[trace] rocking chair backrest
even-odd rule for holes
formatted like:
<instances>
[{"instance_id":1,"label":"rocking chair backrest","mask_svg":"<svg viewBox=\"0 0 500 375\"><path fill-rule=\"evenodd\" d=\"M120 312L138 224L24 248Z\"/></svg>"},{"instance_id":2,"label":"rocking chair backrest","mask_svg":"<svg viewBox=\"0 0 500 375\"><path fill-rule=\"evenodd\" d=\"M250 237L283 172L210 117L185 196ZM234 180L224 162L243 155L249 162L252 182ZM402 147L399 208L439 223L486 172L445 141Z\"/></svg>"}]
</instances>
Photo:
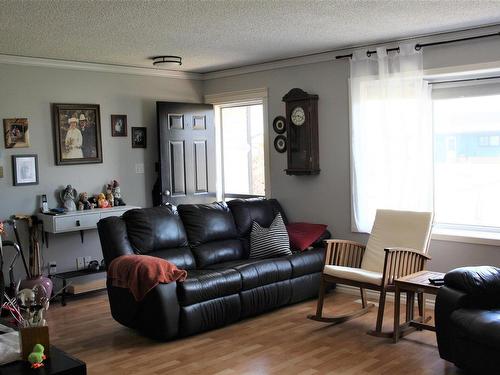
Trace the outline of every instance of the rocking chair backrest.
<instances>
[{"instance_id":1,"label":"rocking chair backrest","mask_svg":"<svg viewBox=\"0 0 500 375\"><path fill-rule=\"evenodd\" d=\"M414 249L427 253L431 233L433 217L432 212L421 212L403 211L385 210L379 209L377 211L374 223L362 261L361 268L366 270L383 273L385 253L384 249L390 247L397 247Z\"/></svg>"}]
</instances>

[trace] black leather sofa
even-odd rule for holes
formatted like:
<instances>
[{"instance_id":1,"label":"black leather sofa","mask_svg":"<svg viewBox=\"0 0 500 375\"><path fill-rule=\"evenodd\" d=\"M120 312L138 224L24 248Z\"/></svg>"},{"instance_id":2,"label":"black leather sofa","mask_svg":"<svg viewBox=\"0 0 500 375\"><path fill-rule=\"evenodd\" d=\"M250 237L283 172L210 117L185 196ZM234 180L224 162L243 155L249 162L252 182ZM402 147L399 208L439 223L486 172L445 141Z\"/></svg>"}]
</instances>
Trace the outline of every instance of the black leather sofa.
<instances>
[{"instance_id":1,"label":"black leather sofa","mask_svg":"<svg viewBox=\"0 0 500 375\"><path fill-rule=\"evenodd\" d=\"M439 351L441 358L452 362L458 367L475 374L500 374L500 269L488 266L459 268L447 273L445 277L445 285L439 290L436 300L435 308L436 330Z\"/></svg>"},{"instance_id":2,"label":"black leather sofa","mask_svg":"<svg viewBox=\"0 0 500 375\"><path fill-rule=\"evenodd\" d=\"M127 211L121 218L113 217L103 219L97 224L105 261L107 265L116 257L127 254L146 254L163 258L188 271L188 278L183 282L157 285L141 302L136 302L128 289L113 287L108 280L107 289L113 318L124 325L138 330L150 337L163 340L189 335L218 327L283 306L317 296L321 271L323 267L324 249L320 247L285 257L254 260L249 259L249 235L253 220L266 227L270 225L276 214L280 211L286 223L286 216L277 200L253 199L222 202L205 205L181 205L175 208L165 206ZM330 237L327 231L325 237Z\"/></svg>"}]
</instances>

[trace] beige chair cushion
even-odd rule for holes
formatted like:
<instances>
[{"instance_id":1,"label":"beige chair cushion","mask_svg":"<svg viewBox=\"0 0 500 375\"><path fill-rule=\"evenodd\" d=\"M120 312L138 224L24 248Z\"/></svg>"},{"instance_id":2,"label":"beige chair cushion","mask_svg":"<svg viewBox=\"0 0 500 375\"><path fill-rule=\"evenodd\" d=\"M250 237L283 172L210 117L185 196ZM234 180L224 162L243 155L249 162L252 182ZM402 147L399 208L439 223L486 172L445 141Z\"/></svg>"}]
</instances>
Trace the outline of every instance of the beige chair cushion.
<instances>
[{"instance_id":1,"label":"beige chair cushion","mask_svg":"<svg viewBox=\"0 0 500 375\"><path fill-rule=\"evenodd\" d=\"M383 269L385 254L384 249L390 247L398 247L409 248L422 251L423 253L427 252L428 245L431 232L433 216L432 212L420 212L402 211L384 210L378 209L375 220L367 245L363 258L361 268L365 270L382 273Z\"/></svg>"},{"instance_id":2,"label":"beige chair cushion","mask_svg":"<svg viewBox=\"0 0 500 375\"><path fill-rule=\"evenodd\" d=\"M323 273L332 276L351 280L361 282L367 283L375 285L382 285L382 273L369 271L364 269L348 267L327 265L324 268Z\"/></svg>"}]
</instances>

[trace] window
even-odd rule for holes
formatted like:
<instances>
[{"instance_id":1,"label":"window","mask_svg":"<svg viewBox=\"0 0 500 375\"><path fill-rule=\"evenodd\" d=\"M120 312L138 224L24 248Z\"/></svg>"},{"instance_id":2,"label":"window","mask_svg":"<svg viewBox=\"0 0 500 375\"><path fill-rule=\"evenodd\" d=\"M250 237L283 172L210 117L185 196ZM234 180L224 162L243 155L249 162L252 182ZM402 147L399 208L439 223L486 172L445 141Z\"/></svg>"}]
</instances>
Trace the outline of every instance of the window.
<instances>
[{"instance_id":1,"label":"window","mask_svg":"<svg viewBox=\"0 0 500 375\"><path fill-rule=\"evenodd\" d=\"M251 104L234 104L230 106L224 106L220 108L220 123L222 182L223 198L231 198L257 196L265 196L265 171L264 148L264 116L262 103L253 103Z\"/></svg>"},{"instance_id":2,"label":"window","mask_svg":"<svg viewBox=\"0 0 500 375\"><path fill-rule=\"evenodd\" d=\"M434 190L435 222L445 228L487 231L500 231L500 84L488 82L469 84L435 84L433 88L434 163Z\"/></svg>"}]
</instances>

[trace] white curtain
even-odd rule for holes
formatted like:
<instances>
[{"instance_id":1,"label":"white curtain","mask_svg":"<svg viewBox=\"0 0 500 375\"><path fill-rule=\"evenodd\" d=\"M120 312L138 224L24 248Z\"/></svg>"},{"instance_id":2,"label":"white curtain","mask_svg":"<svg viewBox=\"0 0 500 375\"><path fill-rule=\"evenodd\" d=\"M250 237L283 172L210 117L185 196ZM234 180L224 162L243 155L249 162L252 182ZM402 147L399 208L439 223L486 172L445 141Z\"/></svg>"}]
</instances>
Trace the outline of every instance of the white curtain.
<instances>
[{"instance_id":1,"label":"white curtain","mask_svg":"<svg viewBox=\"0 0 500 375\"><path fill-rule=\"evenodd\" d=\"M433 201L432 194L432 158L432 130L430 88L423 78L422 52L414 50L414 45L401 44L399 52L386 52L386 48L377 48L377 53L368 57L366 49L354 52L351 61L350 82L351 130L351 166L352 230L358 232L370 232L373 224L376 209L381 208L402 210L425 211L432 210Z\"/></svg>"}]
</instances>

